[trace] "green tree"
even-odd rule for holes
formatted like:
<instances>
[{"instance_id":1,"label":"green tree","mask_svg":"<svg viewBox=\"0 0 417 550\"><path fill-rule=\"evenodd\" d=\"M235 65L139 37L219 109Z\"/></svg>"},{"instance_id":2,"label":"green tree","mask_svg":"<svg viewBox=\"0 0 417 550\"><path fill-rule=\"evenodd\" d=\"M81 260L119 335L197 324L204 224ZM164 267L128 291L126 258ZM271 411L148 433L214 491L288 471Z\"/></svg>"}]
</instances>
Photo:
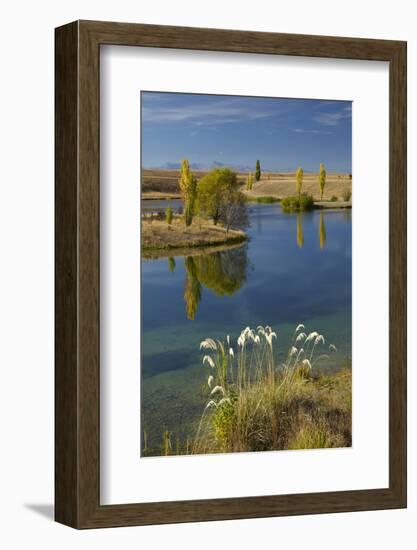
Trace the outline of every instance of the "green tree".
<instances>
[{"instance_id":1,"label":"green tree","mask_svg":"<svg viewBox=\"0 0 417 550\"><path fill-rule=\"evenodd\" d=\"M216 226L220 219L225 200L227 200L227 193L231 191L238 191L239 183L238 185L236 173L227 168L218 168L210 172L199 181L197 197L198 207L199 212L211 218Z\"/></svg>"},{"instance_id":2,"label":"green tree","mask_svg":"<svg viewBox=\"0 0 417 550\"><path fill-rule=\"evenodd\" d=\"M169 227L172 224L173 214L172 208L169 205L166 210L166 220Z\"/></svg>"},{"instance_id":3,"label":"green tree","mask_svg":"<svg viewBox=\"0 0 417 550\"><path fill-rule=\"evenodd\" d=\"M258 159L256 162L256 166L255 177L256 181L259 181L261 177L261 171L260 162Z\"/></svg>"},{"instance_id":4,"label":"green tree","mask_svg":"<svg viewBox=\"0 0 417 550\"><path fill-rule=\"evenodd\" d=\"M296 171L296 191L298 195L298 196L300 200L302 188L303 182L303 171L302 167L298 167Z\"/></svg>"},{"instance_id":5,"label":"green tree","mask_svg":"<svg viewBox=\"0 0 417 550\"><path fill-rule=\"evenodd\" d=\"M326 171L323 163L320 163L320 169L318 177L318 179L320 190L320 200L324 199L323 198L323 194L326 182Z\"/></svg>"},{"instance_id":6,"label":"green tree","mask_svg":"<svg viewBox=\"0 0 417 550\"><path fill-rule=\"evenodd\" d=\"M191 225L194 214L197 189L197 181L190 169L188 159L183 159L181 164L181 168L179 182L180 191L184 202L185 222L187 226Z\"/></svg>"}]
</instances>

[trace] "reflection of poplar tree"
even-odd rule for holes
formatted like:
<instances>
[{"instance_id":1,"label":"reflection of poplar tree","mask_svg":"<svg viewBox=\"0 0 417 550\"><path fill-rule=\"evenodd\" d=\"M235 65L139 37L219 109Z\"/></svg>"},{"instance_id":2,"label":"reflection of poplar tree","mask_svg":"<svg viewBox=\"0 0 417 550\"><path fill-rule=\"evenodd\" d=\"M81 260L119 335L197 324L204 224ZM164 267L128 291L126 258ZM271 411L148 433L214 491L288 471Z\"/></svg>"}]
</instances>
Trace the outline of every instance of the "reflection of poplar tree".
<instances>
[{"instance_id":1,"label":"reflection of poplar tree","mask_svg":"<svg viewBox=\"0 0 417 550\"><path fill-rule=\"evenodd\" d=\"M298 212L297 217L297 244L299 248L302 248L304 243L304 237L302 223L302 214Z\"/></svg>"},{"instance_id":2,"label":"reflection of poplar tree","mask_svg":"<svg viewBox=\"0 0 417 550\"><path fill-rule=\"evenodd\" d=\"M319 225L319 241L320 247L322 250L325 246L326 240L326 232L323 212L320 212Z\"/></svg>"},{"instance_id":3,"label":"reflection of poplar tree","mask_svg":"<svg viewBox=\"0 0 417 550\"><path fill-rule=\"evenodd\" d=\"M176 265L175 258L173 257L169 257L168 260L169 270L170 272L174 272Z\"/></svg>"},{"instance_id":4,"label":"reflection of poplar tree","mask_svg":"<svg viewBox=\"0 0 417 550\"><path fill-rule=\"evenodd\" d=\"M184 262L186 273L186 277L184 295L186 306L187 319L194 320L198 307L198 305L201 299L201 285L197 277L197 270L193 257L186 257Z\"/></svg>"}]
</instances>

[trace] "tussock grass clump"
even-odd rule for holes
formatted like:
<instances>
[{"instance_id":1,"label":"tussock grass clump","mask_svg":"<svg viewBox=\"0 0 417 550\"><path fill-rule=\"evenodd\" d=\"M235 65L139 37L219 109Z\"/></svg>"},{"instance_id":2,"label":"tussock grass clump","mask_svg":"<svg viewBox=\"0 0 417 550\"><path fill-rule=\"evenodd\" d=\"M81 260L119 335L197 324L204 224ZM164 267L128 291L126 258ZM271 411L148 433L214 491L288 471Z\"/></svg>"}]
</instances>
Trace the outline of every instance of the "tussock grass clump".
<instances>
[{"instance_id":1,"label":"tussock grass clump","mask_svg":"<svg viewBox=\"0 0 417 550\"><path fill-rule=\"evenodd\" d=\"M261 196L256 198L256 202L258 203L265 204L270 204L278 202L280 202L280 199L276 197L272 196Z\"/></svg>"},{"instance_id":2,"label":"tussock grass clump","mask_svg":"<svg viewBox=\"0 0 417 550\"><path fill-rule=\"evenodd\" d=\"M351 370L347 368L331 374L318 373L316 366L322 357L317 351L325 345L325 338L316 332L305 333L303 324L296 328L285 362L277 366L273 346L277 334L269 327L260 326L255 330L248 327L240 334L235 350L231 344L229 336L224 342L208 338L201 343L201 349L206 351L202 363L211 370L207 382L209 397L199 425L192 452L200 453L279 450L286 449L305 449L335 447L346 447L351 445ZM328 352L336 351L335 346L329 345Z\"/></svg>"},{"instance_id":3,"label":"tussock grass clump","mask_svg":"<svg viewBox=\"0 0 417 550\"><path fill-rule=\"evenodd\" d=\"M314 206L314 200L312 196L304 193L299 196L291 196L282 198L281 203L282 208L285 212L302 211L311 210Z\"/></svg>"},{"instance_id":4,"label":"tussock grass clump","mask_svg":"<svg viewBox=\"0 0 417 550\"><path fill-rule=\"evenodd\" d=\"M351 190L349 189L345 189L342 194L343 200L347 202L351 200L352 194Z\"/></svg>"}]
</instances>

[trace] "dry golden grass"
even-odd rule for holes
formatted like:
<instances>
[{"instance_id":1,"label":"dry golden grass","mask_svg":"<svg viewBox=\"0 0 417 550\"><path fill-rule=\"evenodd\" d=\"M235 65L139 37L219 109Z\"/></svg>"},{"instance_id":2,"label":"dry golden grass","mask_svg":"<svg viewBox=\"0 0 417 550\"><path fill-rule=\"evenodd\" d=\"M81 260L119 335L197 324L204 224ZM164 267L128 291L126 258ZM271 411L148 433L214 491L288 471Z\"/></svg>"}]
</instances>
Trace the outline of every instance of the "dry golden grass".
<instances>
[{"instance_id":1,"label":"dry golden grass","mask_svg":"<svg viewBox=\"0 0 417 550\"><path fill-rule=\"evenodd\" d=\"M296 184L295 173L275 174L277 173L264 173L259 182L255 182L251 191L244 191L248 196L254 198L264 196L269 196L278 198L282 198L287 196L296 195ZM327 175L323 197L323 201L329 201L334 196L338 198L338 201L343 202L343 192L346 190L352 190L352 181L349 174L333 174L331 173ZM313 196L314 200L320 200L320 191L317 179L317 174L305 174L303 179L302 192Z\"/></svg>"},{"instance_id":2,"label":"dry golden grass","mask_svg":"<svg viewBox=\"0 0 417 550\"><path fill-rule=\"evenodd\" d=\"M175 217L170 227L165 220L147 220L142 221L141 230L141 241L142 251L146 254L147 251L156 250L171 250L175 249L214 246L243 242L247 237L243 231L235 230L229 230L227 233L225 228L219 225L215 226L212 221L208 221L198 217L194 218L192 225L186 227L182 217Z\"/></svg>"},{"instance_id":3,"label":"dry golden grass","mask_svg":"<svg viewBox=\"0 0 417 550\"><path fill-rule=\"evenodd\" d=\"M205 351L203 362L209 369L210 376L207 383L210 392L193 447L193 453L240 452L337 447L351 447L351 369L347 368L328 374L313 371L313 367L323 356L323 347L327 347L324 337L316 332L303 333L304 325L298 325L285 362L277 366L272 347L277 334L269 327L258 327L256 331L248 327L241 333L234 351L229 347L231 343L208 338L200 344ZM329 351L336 348L330 344Z\"/></svg>"},{"instance_id":4,"label":"dry golden grass","mask_svg":"<svg viewBox=\"0 0 417 550\"><path fill-rule=\"evenodd\" d=\"M248 197L255 198L265 196L280 198L296 194L296 183L295 172L280 173L276 172L263 172L260 181L253 183L253 188L250 192L245 190L248 173L240 172L236 175L243 190ZM163 170L143 169L142 174L142 197L158 199L167 198L180 198L178 183L179 170ZM328 173L322 201L329 201L333 196L337 197L339 202L343 202L343 191L352 190L352 180L349 174L343 173ZM312 195L315 201L320 199L320 191L316 173L304 173L302 192ZM208 173L207 171L193 171L198 180ZM337 203L332 205L337 208Z\"/></svg>"}]
</instances>

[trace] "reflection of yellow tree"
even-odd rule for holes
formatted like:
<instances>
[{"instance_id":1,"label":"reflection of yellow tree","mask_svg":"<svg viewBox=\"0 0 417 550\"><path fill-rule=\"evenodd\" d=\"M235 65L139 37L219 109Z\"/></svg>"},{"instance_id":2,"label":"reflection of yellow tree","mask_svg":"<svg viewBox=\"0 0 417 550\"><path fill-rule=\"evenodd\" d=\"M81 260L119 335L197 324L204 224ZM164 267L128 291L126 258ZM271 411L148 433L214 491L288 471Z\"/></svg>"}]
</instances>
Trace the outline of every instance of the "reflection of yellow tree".
<instances>
[{"instance_id":1,"label":"reflection of yellow tree","mask_svg":"<svg viewBox=\"0 0 417 550\"><path fill-rule=\"evenodd\" d=\"M320 249L324 249L326 242L326 231L323 212L320 212L319 225L319 239Z\"/></svg>"},{"instance_id":2,"label":"reflection of yellow tree","mask_svg":"<svg viewBox=\"0 0 417 550\"><path fill-rule=\"evenodd\" d=\"M199 256L195 258L197 269L198 278L203 285L219 295L233 295L242 285L246 278L246 249L243 247L238 249Z\"/></svg>"},{"instance_id":3,"label":"reflection of yellow tree","mask_svg":"<svg viewBox=\"0 0 417 550\"><path fill-rule=\"evenodd\" d=\"M299 248L302 248L304 243L304 236L302 222L302 214L298 212L297 217L297 244Z\"/></svg>"},{"instance_id":4,"label":"reflection of yellow tree","mask_svg":"<svg viewBox=\"0 0 417 550\"><path fill-rule=\"evenodd\" d=\"M168 260L169 270L170 272L174 272L176 265L175 258L173 257L169 257Z\"/></svg>"},{"instance_id":5,"label":"reflection of yellow tree","mask_svg":"<svg viewBox=\"0 0 417 550\"><path fill-rule=\"evenodd\" d=\"M186 257L185 259L186 281L185 286L184 297L186 304L187 319L194 320L201 297L202 286L208 288L218 295L225 296L231 296L241 288L246 279L247 261L247 251L245 246L237 248L198 256Z\"/></svg>"},{"instance_id":6,"label":"reflection of yellow tree","mask_svg":"<svg viewBox=\"0 0 417 550\"><path fill-rule=\"evenodd\" d=\"M194 259L193 257L186 257L185 260L186 277L184 295L186 306L187 319L194 320L198 307L198 305L201 299L201 284L197 277L197 272Z\"/></svg>"}]
</instances>

